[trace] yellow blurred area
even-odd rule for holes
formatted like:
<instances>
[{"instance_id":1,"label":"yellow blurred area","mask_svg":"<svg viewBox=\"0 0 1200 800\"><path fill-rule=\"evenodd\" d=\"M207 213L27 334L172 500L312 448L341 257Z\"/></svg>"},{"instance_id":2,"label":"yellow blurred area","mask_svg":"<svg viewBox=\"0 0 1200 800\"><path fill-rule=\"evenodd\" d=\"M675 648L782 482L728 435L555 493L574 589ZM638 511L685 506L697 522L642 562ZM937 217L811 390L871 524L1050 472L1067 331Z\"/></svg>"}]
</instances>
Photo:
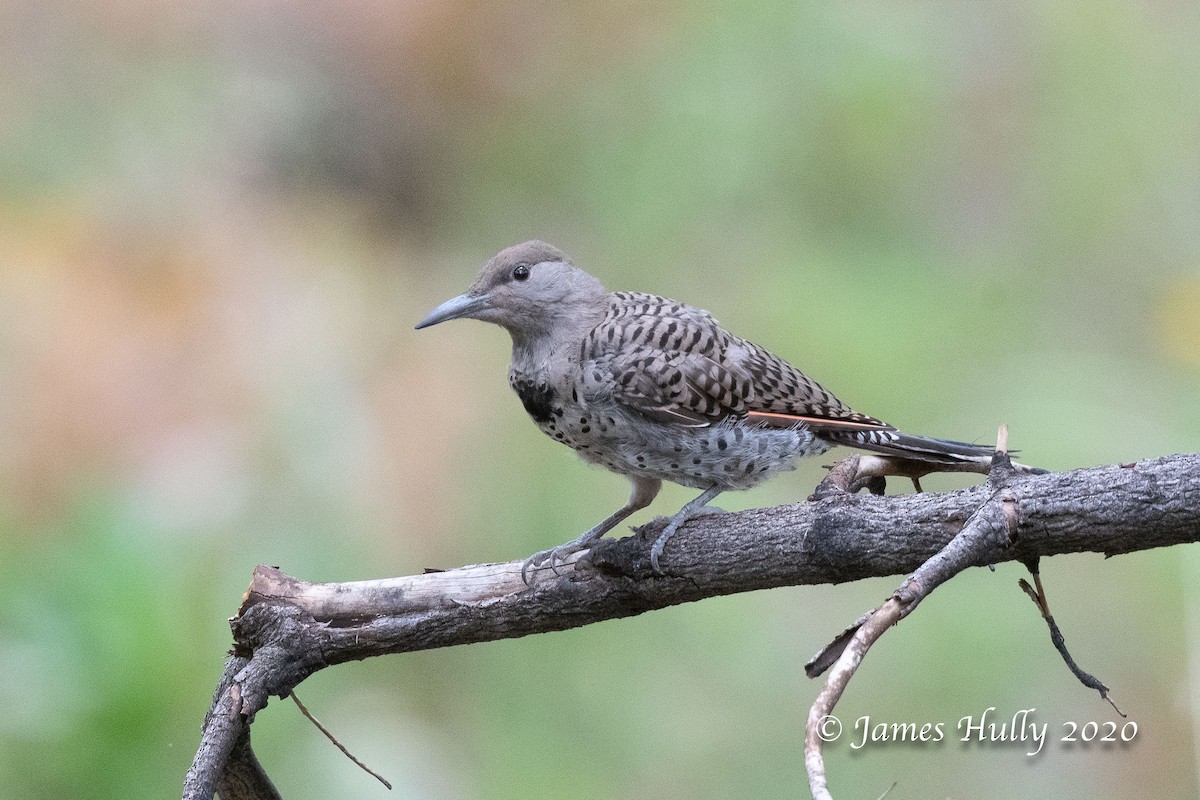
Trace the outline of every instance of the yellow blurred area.
<instances>
[{"instance_id":1,"label":"yellow blurred area","mask_svg":"<svg viewBox=\"0 0 1200 800\"><path fill-rule=\"evenodd\" d=\"M1181 276L1161 292L1158 319L1158 331L1164 350L1169 358L1187 367L1200 367L1200 274L1188 276Z\"/></svg>"},{"instance_id":2,"label":"yellow blurred area","mask_svg":"<svg viewBox=\"0 0 1200 800\"><path fill-rule=\"evenodd\" d=\"M989 442L1002 421L1027 462L1057 470L1200 450L1200 49L1200 11L1192 4L1059 0L1039 4L729 3L364 2L188 4L57 0L0 4L0 707L0 785L10 797L163 797L179 791L230 638L227 624L258 562L310 580L353 580L520 557L572 538L621 504L628 486L537 433L505 382L509 343L502 331L467 321L414 332L425 311L463 290L492 252L534 236L556 243L611 288L653 291L710 309L726 326L788 358L855 407L916 433ZM896 579L726 598L566 633L341 666L299 688L307 706L404 796L428 798L804 797L803 720L818 686L802 677L801 663L896 584ZM1108 684L1141 733L1129 747L1049 747L1035 760L1010 747L910 746L829 752L834 796L957 797L1196 797L1200 693L1197 555L1179 548L1114 558L1062 557L1041 566L1074 657ZM1042 722L1109 720L1111 709L1073 681L1016 583L1020 568L964 573L879 643L839 708L846 717L954 724L968 713L1036 707ZM255 748L286 797L365 797L378 790L287 705L271 705L255 723ZM757 491L721 497L729 510L803 499L823 472L815 461ZM675 510L694 493L671 487L637 523ZM959 476L926 482L927 491L965 485Z\"/></svg>"}]
</instances>

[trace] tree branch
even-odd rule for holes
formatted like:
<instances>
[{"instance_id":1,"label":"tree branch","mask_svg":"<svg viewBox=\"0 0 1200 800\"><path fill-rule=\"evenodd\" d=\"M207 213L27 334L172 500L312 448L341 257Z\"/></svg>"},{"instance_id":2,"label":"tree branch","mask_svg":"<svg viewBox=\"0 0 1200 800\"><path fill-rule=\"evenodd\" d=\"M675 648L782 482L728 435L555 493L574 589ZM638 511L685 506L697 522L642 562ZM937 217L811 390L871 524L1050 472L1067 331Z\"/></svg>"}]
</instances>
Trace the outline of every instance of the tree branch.
<instances>
[{"instance_id":1,"label":"tree branch","mask_svg":"<svg viewBox=\"0 0 1200 800\"><path fill-rule=\"evenodd\" d=\"M822 752L824 725L871 646L891 627L914 611L920 602L940 585L977 561L981 555L997 547L1006 550L1016 544L1020 523L1020 509L1017 498L1010 487L1017 473L1007 452L1007 429L1001 425L987 483L990 494L946 546L929 558L899 586L882 606L860 618L857 629L847 629L805 667L809 677L815 677L814 663L834 665L824 687L811 707L806 726L805 747L805 764L813 800L833 800L828 788Z\"/></svg>"},{"instance_id":2,"label":"tree branch","mask_svg":"<svg viewBox=\"0 0 1200 800\"><path fill-rule=\"evenodd\" d=\"M204 725L202 743L185 783L184 798L211 798L235 750L241 765L253 757L247 740L249 725L270 696L284 697L303 679L326 666L376 656L562 630L709 597L778 586L831 583L912 572L944 548L996 491L986 485L952 492L885 497L832 492L810 502L692 519L675 534L663 560L664 578L653 575L647 555L665 520L657 519L623 540L604 540L556 573L542 570L529 587L521 579L522 560L389 579L344 583L308 583L260 565L232 626L236 646ZM1076 552L1097 552L1111 555L1200 540L1200 454L1042 475L1011 475L1005 483L1017 536L993 537L955 569ZM264 791L239 797L272 797Z\"/></svg>"}]
</instances>

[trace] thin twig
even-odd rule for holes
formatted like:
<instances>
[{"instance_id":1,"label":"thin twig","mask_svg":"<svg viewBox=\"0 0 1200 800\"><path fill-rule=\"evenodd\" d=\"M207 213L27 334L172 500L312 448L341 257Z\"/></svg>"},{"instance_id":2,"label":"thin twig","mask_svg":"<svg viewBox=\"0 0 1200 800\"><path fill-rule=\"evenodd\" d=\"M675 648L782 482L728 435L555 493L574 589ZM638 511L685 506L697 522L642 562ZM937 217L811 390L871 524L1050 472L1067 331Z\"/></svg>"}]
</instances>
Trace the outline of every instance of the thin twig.
<instances>
[{"instance_id":1,"label":"thin twig","mask_svg":"<svg viewBox=\"0 0 1200 800\"><path fill-rule=\"evenodd\" d=\"M367 766L338 741L332 733L315 718L294 692L289 695L304 716L340 750L344 755L365 772L374 777L389 790L393 788L390 782Z\"/></svg>"},{"instance_id":2,"label":"thin twig","mask_svg":"<svg viewBox=\"0 0 1200 800\"><path fill-rule=\"evenodd\" d=\"M876 800L883 800L895 789L899 782L893 782L893 783L880 797Z\"/></svg>"},{"instance_id":3,"label":"thin twig","mask_svg":"<svg viewBox=\"0 0 1200 800\"><path fill-rule=\"evenodd\" d=\"M1052 643L1068 667L1078 680L1086 687L1097 691L1102 698L1109 703L1123 719L1127 716L1110 696L1108 687L1098 679L1078 666L1066 648L1064 636L1049 609L1048 602L1039 574L1035 567L1030 569L1034 582L1033 587L1024 579L1019 579L1019 586L1028 595L1038 608L1049 629Z\"/></svg>"},{"instance_id":4,"label":"thin twig","mask_svg":"<svg viewBox=\"0 0 1200 800\"><path fill-rule=\"evenodd\" d=\"M841 655L847 645L861 626L879 609L875 608L863 614L840 633L828 644L805 664L806 675L810 678L817 678L833 665Z\"/></svg>"}]
</instances>

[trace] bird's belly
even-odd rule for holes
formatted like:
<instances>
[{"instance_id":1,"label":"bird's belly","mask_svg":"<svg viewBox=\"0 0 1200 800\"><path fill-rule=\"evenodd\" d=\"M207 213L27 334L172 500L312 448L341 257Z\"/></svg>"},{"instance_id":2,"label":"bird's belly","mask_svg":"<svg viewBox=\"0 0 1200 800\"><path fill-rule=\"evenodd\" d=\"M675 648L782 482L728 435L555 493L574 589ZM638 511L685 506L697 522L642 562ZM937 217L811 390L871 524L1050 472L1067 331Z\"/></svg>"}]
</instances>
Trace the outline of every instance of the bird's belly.
<instances>
[{"instance_id":1,"label":"bird's belly","mask_svg":"<svg viewBox=\"0 0 1200 800\"><path fill-rule=\"evenodd\" d=\"M607 412L569 404L556 410L551 419L537 423L544 433L576 450L585 460L621 474L643 475L697 488L719 486L725 489L747 489L782 471L793 469L798 458L825 452L831 446L802 428L785 430L761 428L734 422L696 428L659 423L621 411Z\"/></svg>"}]
</instances>

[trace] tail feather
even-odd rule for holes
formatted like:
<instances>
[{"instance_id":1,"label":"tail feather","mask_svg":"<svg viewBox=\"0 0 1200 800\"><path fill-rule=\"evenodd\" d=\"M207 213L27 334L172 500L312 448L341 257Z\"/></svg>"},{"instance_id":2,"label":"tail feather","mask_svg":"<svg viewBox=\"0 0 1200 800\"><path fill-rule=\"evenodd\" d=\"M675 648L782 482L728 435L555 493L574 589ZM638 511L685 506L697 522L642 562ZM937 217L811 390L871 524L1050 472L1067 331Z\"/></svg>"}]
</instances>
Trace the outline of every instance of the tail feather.
<instances>
[{"instance_id":1,"label":"tail feather","mask_svg":"<svg viewBox=\"0 0 1200 800\"><path fill-rule=\"evenodd\" d=\"M868 431L822 431L822 437L839 444L873 452L937 464L954 464L968 462L989 463L994 453L994 446L975 444L908 434L894 430L872 430Z\"/></svg>"},{"instance_id":2,"label":"tail feather","mask_svg":"<svg viewBox=\"0 0 1200 800\"><path fill-rule=\"evenodd\" d=\"M758 426L778 428L803 426L819 438L831 443L892 456L920 461L935 465L950 466L968 464L990 466L995 451L993 446L970 443L904 433L876 419L859 415L847 419L766 412L748 412L746 420ZM1044 474L1046 470L1013 462L1013 466L1020 472L1027 474ZM1009 454L1020 452L1012 449Z\"/></svg>"}]
</instances>

